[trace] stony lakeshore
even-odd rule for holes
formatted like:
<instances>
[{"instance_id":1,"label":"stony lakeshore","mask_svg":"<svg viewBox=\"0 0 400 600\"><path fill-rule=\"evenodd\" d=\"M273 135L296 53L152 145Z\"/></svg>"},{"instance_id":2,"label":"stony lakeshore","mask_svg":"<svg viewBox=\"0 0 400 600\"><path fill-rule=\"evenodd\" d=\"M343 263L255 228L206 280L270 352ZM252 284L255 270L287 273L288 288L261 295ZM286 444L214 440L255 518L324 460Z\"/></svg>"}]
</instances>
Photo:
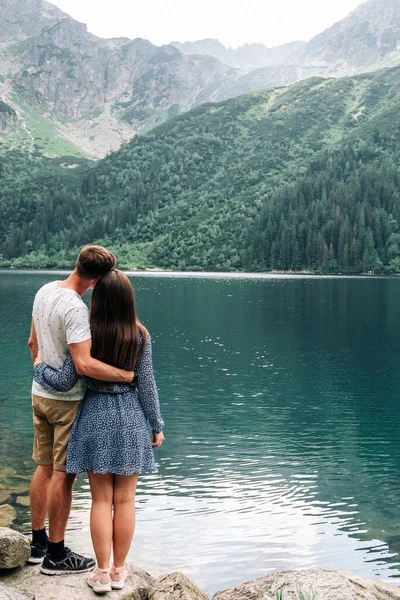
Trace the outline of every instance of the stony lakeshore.
<instances>
[{"instance_id":1,"label":"stony lakeshore","mask_svg":"<svg viewBox=\"0 0 400 600\"><path fill-rule=\"evenodd\" d=\"M211 600L400 600L400 588L388 583L332 569L309 569L300 571L277 571L263 578L248 582L217 592ZM87 574L69 575L50 577L42 575L39 566L25 564L29 554L29 543L26 537L8 528L0 527L0 600L93 600L96 596L85 583ZM123 590L107 593L105 597L123 600L208 600L208 596L182 573L176 572L155 577L129 563L128 567L130 575Z\"/></svg>"}]
</instances>

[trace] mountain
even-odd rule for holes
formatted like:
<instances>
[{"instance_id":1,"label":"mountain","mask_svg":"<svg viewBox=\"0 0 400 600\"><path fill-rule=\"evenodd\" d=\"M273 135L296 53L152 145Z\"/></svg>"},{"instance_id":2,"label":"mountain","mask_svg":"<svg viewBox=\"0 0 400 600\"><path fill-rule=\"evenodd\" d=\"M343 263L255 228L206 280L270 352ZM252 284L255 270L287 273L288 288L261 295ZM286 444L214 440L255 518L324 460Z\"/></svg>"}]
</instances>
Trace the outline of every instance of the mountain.
<instances>
[{"instance_id":1,"label":"mountain","mask_svg":"<svg viewBox=\"0 0 400 600\"><path fill-rule=\"evenodd\" d=\"M98 240L116 251L122 267L152 266L183 269L232 270L309 269L329 272L400 271L400 178L398 168L400 145L400 66L373 73L339 79L312 78L287 87L256 92L223 102L202 105L136 138L100 162L68 169L57 161L16 152L0 156L2 222L0 226L0 248L5 266L70 266L80 245Z\"/></svg>"},{"instance_id":2,"label":"mountain","mask_svg":"<svg viewBox=\"0 0 400 600\"><path fill-rule=\"evenodd\" d=\"M400 63L400 0L368 0L345 18L314 38L289 58L298 64L329 67L331 74L339 75L346 75L375 70Z\"/></svg>"},{"instance_id":3,"label":"mountain","mask_svg":"<svg viewBox=\"0 0 400 600\"><path fill-rule=\"evenodd\" d=\"M205 102L225 100L245 93L270 87L284 86L309 77L350 75L396 64L400 61L400 0L369 0L346 18L307 43L297 42L269 49L261 44L247 44L236 50L226 49L218 40L204 40L194 43L156 46L144 39L101 39L89 33L85 25L76 21L44 0L0 0L0 100L2 104L0 128L0 150L20 148L50 156L102 157L129 141L136 133L144 133L158 125Z\"/></svg>"},{"instance_id":4,"label":"mountain","mask_svg":"<svg viewBox=\"0 0 400 600\"><path fill-rule=\"evenodd\" d=\"M260 90L265 88L278 87L284 87L293 83L316 76L329 75L329 67L299 66L271 66L257 69L248 72L227 83L220 88L216 96L215 100L223 100L236 97L246 93L250 90Z\"/></svg>"},{"instance_id":5,"label":"mountain","mask_svg":"<svg viewBox=\"0 0 400 600\"><path fill-rule=\"evenodd\" d=\"M171 44L182 52L187 55L209 55L214 57L223 63L244 71L249 71L263 67L287 64L287 60L304 46L306 42L292 42L273 48L269 48L262 44L246 44L236 49L226 48L220 41L213 39L205 39L194 42L171 42Z\"/></svg>"},{"instance_id":6,"label":"mountain","mask_svg":"<svg viewBox=\"0 0 400 600\"><path fill-rule=\"evenodd\" d=\"M335 24L308 42L295 42L272 48L268 48L261 44L246 44L235 50L223 46L218 40L206 39L195 42L172 42L172 45L188 55L197 54L213 56L223 63L246 71L250 71L264 67L291 66L322 68L329 69L330 74L336 76L350 75L394 65L400 63L400 0L368 0L341 21Z\"/></svg>"},{"instance_id":7,"label":"mountain","mask_svg":"<svg viewBox=\"0 0 400 600\"><path fill-rule=\"evenodd\" d=\"M235 50L225 47L217 40L206 39L195 42L171 42L174 46L189 56L193 54L210 55L224 63L250 73L241 75L239 81L228 82L228 88L233 95L235 89L245 93L253 89L261 89L254 86L286 85L302 79L311 73L318 75L342 76L362 73L396 65L400 62L400 0L368 0L349 15L308 42L295 42L272 48L268 48L261 44L246 44Z\"/></svg>"},{"instance_id":8,"label":"mountain","mask_svg":"<svg viewBox=\"0 0 400 600\"><path fill-rule=\"evenodd\" d=\"M15 0L0 0L0 98L17 113L17 124L9 139L9 146L18 145L52 154L86 154L90 156L102 156L130 139L136 132L148 129L170 117L187 110L201 100L212 100L216 90L236 75L236 71L210 57L187 57L172 46L156 47L148 41L140 39L132 40L123 39L103 40L87 32L86 26L74 20L43 0L28 0L19 12L20 3Z\"/></svg>"},{"instance_id":9,"label":"mountain","mask_svg":"<svg viewBox=\"0 0 400 600\"><path fill-rule=\"evenodd\" d=\"M219 40L209 38L193 42L188 41L183 43L176 41L170 44L186 55L202 55L211 56L223 63L228 65L233 66L231 58L232 50L225 47Z\"/></svg>"}]
</instances>

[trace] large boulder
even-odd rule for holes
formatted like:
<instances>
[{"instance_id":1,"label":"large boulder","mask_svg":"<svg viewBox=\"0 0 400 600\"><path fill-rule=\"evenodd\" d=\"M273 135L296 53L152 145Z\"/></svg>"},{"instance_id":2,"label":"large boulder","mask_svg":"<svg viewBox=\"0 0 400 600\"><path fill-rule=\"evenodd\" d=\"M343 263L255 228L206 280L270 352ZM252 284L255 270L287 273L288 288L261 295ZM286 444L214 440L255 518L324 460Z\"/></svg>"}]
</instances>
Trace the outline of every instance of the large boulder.
<instances>
[{"instance_id":1,"label":"large boulder","mask_svg":"<svg viewBox=\"0 0 400 600\"><path fill-rule=\"evenodd\" d=\"M275 572L266 577L229 588L215 594L212 600L278 600L299 600L299 598L323 600L395 600L400 599L400 589L393 585L353 574L332 569L310 569L302 571L287 571Z\"/></svg>"},{"instance_id":2,"label":"large boulder","mask_svg":"<svg viewBox=\"0 0 400 600\"><path fill-rule=\"evenodd\" d=\"M1 583L0 584L0 600L35 600L35 596L31 594L27 595L26 594L22 594L14 589L7 586Z\"/></svg>"},{"instance_id":3,"label":"large boulder","mask_svg":"<svg viewBox=\"0 0 400 600\"><path fill-rule=\"evenodd\" d=\"M16 516L16 513L15 508L8 504L2 504L4 505L0 505L0 527L8 527L14 520Z\"/></svg>"},{"instance_id":4,"label":"large boulder","mask_svg":"<svg viewBox=\"0 0 400 600\"><path fill-rule=\"evenodd\" d=\"M30 544L28 538L18 532L5 527L0 527L0 569L13 569L20 566L26 562L30 555Z\"/></svg>"},{"instance_id":5,"label":"large boulder","mask_svg":"<svg viewBox=\"0 0 400 600\"><path fill-rule=\"evenodd\" d=\"M209 600L207 595L203 592L190 580L181 572L175 572L175 573L163 575L157 578L150 592L149 600Z\"/></svg>"},{"instance_id":6,"label":"large boulder","mask_svg":"<svg viewBox=\"0 0 400 600\"><path fill-rule=\"evenodd\" d=\"M56 577L41 574L39 566L28 565L13 572L2 574L2 581L8 586L22 593L35 593L35 600L94 600L95 596L86 582L89 573L63 575ZM107 600L147 600L155 579L142 569L137 568L132 565L128 565L129 576L122 591L114 591L107 593Z\"/></svg>"}]
</instances>

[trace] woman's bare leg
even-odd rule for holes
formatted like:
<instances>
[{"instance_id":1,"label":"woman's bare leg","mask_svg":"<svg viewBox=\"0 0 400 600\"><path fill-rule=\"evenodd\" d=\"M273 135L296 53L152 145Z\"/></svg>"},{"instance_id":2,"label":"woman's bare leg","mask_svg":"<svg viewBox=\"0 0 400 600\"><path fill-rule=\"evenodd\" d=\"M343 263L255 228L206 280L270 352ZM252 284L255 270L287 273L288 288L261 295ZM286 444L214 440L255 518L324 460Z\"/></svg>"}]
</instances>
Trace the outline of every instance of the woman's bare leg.
<instances>
[{"instance_id":1,"label":"woman's bare leg","mask_svg":"<svg viewBox=\"0 0 400 600\"><path fill-rule=\"evenodd\" d=\"M114 509L113 534L113 545L114 565L118 568L123 566L130 548L135 528L135 497L138 475L137 474L129 476L114 475L114 495L113 499Z\"/></svg>"},{"instance_id":2,"label":"woman's bare leg","mask_svg":"<svg viewBox=\"0 0 400 600\"><path fill-rule=\"evenodd\" d=\"M99 474L88 472L92 498L92 504L90 520L91 535L98 566L99 569L109 569L113 533L112 505L113 501L114 477L112 474Z\"/></svg>"}]
</instances>

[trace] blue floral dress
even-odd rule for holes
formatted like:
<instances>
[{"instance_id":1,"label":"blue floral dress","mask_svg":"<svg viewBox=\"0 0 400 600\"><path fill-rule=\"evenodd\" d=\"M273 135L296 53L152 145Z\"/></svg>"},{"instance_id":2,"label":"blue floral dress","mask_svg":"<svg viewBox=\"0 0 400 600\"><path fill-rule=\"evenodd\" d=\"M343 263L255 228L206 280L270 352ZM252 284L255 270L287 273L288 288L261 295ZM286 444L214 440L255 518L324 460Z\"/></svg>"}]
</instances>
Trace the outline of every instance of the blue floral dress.
<instances>
[{"instance_id":1,"label":"blue floral dress","mask_svg":"<svg viewBox=\"0 0 400 600\"><path fill-rule=\"evenodd\" d=\"M106 474L130 475L138 473L151 473L157 471L152 448L152 442L149 426L156 432L162 431L164 423L161 417L157 390L153 372L151 341L150 336L136 367L137 383L136 388L126 384L117 384L100 382L96 380L87 379L88 388L73 425L69 443L66 469L67 473L92 472ZM68 391L76 384L78 377L71 355L69 355L60 370L55 370L43 363L38 364L34 371L34 379L44 387L61 391ZM139 350L144 341L140 335Z\"/></svg>"}]
</instances>

